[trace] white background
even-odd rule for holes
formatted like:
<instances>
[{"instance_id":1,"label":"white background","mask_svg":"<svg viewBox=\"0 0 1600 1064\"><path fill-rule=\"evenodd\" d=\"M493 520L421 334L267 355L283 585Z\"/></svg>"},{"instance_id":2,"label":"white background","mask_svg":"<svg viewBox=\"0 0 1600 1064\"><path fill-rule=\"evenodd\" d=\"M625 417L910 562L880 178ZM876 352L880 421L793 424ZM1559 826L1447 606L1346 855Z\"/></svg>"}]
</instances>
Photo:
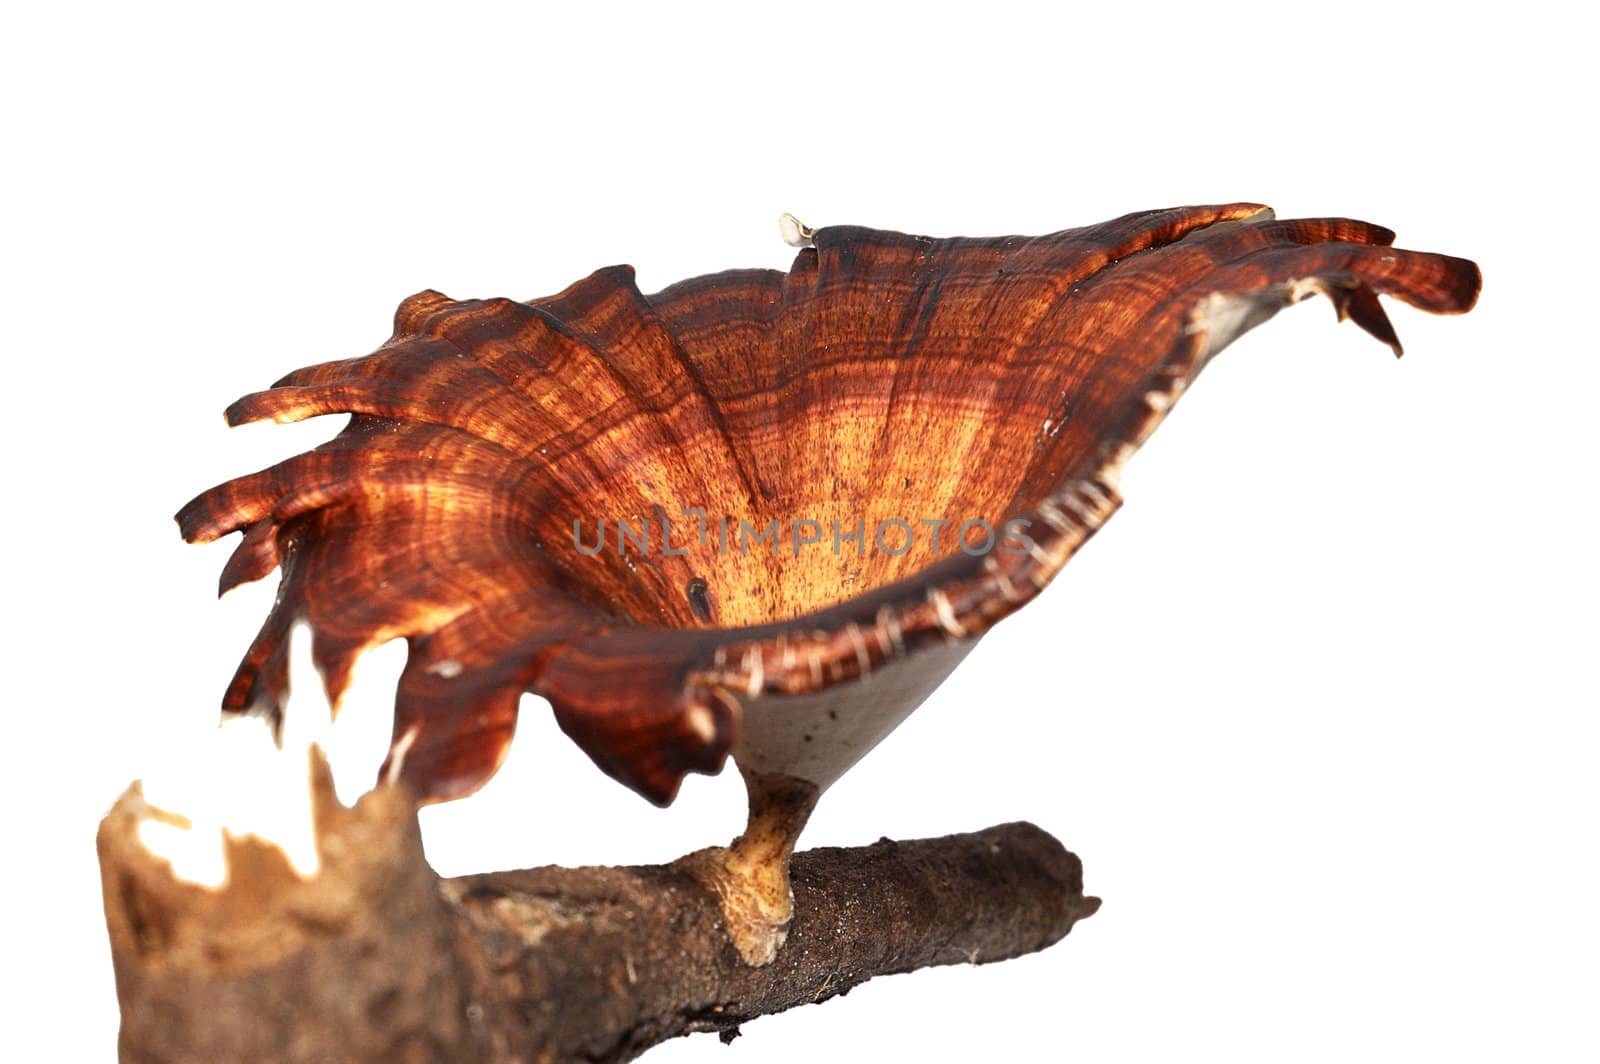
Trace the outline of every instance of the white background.
<instances>
[{"instance_id":1,"label":"white background","mask_svg":"<svg viewBox=\"0 0 1600 1064\"><path fill-rule=\"evenodd\" d=\"M1451 320L1390 306L1409 355L1400 363L1319 301L1284 313L1222 356L1127 471L1125 508L1036 603L1001 626L920 712L822 800L805 844L856 844L1032 818L1081 854L1104 909L1054 949L1009 963L880 979L839 1000L752 1023L730 1049L703 1035L655 1050L651 1061L1005 1057L1080 1060L1596 1060L1597 935L1594 491L1593 80L1583 32L1533 3L1491 22L1459 6L1200 5L1108 15L1101 6L728 9L343 8L39 5L7 14L0 42L4 116L5 676L5 1057L109 1060L118 1021L91 836L120 789L211 723L222 687L270 603L275 577L214 602L214 580L231 545L184 546L169 515L199 489L305 449L337 423L225 430L221 407L304 363L365 353L385 338L397 300L427 286L460 297L548 294L603 264L633 262L645 291L718 267L788 265L775 217L966 235L1037 233L1168 204L1260 199L1287 216L1346 214L1397 228L1403 245L1475 257L1487 278L1480 308ZM691 778L674 808L660 812L599 774L530 698L509 764L477 797L424 814L429 854L444 873L543 863L657 861L734 835L743 813L738 777ZM404 649L391 645L362 664L350 724L377 735Z\"/></svg>"}]
</instances>

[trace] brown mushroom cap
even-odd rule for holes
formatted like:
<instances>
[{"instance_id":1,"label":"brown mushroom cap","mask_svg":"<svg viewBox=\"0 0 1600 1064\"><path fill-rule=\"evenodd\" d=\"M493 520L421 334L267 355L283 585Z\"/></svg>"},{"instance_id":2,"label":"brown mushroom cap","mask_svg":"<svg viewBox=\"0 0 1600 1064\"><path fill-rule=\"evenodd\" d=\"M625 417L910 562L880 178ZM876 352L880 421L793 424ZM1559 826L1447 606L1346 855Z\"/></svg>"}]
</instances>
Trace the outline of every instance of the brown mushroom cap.
<instances>
[{"instance_id":1,"label":"brown mushroom cap","mask_svg":"<svg viewBox=\"0 0 1600 1064\"><path fill-rule=\"evenodd\" d=\"M788 272L744 269L695 278L646 297L627 266L604 269L547 299L459 301L425 291L401 303L391 339L370 356L304 368L229 407L231 424L349 412L351 423L327 445L199 495L177 517L191 542L244 533L222 576L222 590L282 568L280 597L224 697L225 710L282 713L290 626L308 621L316 660L335 705L362 650L402 636L411 650L397 695L395 729L401 774L423 799L457 798L485 782L507 752L522 691L548 696L564 729L607 771L657 802L669 801L687 771L717 772L738 734L742 699L854 683L887 661L979 634L1032 598L1117 507L1116 473L1213 353L1278 309L1315 292L1399 353L1378 293L1442 314L1469 310L1480 287L1478 268L1463 259L1392 249L1388 230L1345 219L1278 221L1256 204L1159 210L1041 237L935 239L854 227L821 228ZM999 530L1009 518L1027 522L1027 549L956 550L954 529L973 519ZM652 527L654 549L588 552L600 521ZM720 549L719 520L761 532L776 520L775 548ZM896 518L919 532L907 551L873 533ZM949 520L942 552L932 552L923 520ZM820 543L797 543L799 520L819 525ZM671 554L661 549L661 518L672 521ZM865 538L837 543L832 522ZM704 539L688 511L707 514Z\"/></svg>"}]
</instances>

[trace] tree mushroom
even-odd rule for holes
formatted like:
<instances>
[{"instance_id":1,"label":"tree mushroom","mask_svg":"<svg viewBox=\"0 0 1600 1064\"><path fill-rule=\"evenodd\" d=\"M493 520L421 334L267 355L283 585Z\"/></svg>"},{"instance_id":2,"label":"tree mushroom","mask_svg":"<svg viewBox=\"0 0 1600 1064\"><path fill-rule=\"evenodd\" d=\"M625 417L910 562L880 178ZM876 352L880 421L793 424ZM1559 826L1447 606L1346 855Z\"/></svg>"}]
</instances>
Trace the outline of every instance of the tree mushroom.
<instances>
[{"instance_id":1,"label":"tree mushroom","mask_svg":"<svg viewBox=\"0 0 1600 1064\"><path fill-rule=\"evenodd\" d=\"M282 715L290 626L308 622L328 698L336 706L359 653L397 637L411 650L396 698L391 771L423 802L461 797L485 782L506 754L522 692L547 696L563 729L607 772L657 803L670 802L686 772L717 772L731 752L749 785L750 825L734 843L684 859L720 895L731 937L751 965L772 960L793 912L787 862L816 798L923 701L992 625L1031 600L1119 506L1118 471L1215 352L1281 308L1316 293L1399 354L1379 293L1438 314L1469 310L1480 287L1478 268L1461 258L1392 249L1389 231L1345 218L1280 221L1256 204L1150 211L1045 236L935 239L856 227L785 227L800 250L790 271L737 270L691 279L647 297L627 266L604 269L549 298L456 301L428 290L401 303L391 338L369 356L303 368L228 408L230 424L350 413L350 424L327 445L199 495L177 517L191 542L244 533L221 578L222 591L282 568L280 597L223 698L226 711Z\"/></svg>"}]
</instances>

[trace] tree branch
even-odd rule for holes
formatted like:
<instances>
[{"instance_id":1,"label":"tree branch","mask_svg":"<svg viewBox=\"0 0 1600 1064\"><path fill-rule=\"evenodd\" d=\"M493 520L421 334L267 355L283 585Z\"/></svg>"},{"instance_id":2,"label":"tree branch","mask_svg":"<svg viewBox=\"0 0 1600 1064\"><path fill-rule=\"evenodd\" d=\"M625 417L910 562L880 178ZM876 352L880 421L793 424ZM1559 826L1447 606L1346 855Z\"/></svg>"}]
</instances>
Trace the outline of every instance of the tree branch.
<instances>
[{"instance_id":1,"label":"tree branch","mask_svg":"<svg viewBox=\"0 0 1600 1064\"><path fill-rule=\"evenodd\" d=\"M1082 894L1081 863L1052 837L1028 823L937 839L805 852L794 859L795 919L774 964L747 965L726 938L717 897L692 874L693 862L634 868L546 868L439 880L425 863L410 796L382 787L347 811L334 800L324 766L313 764L321 867L313 879L299 879L276 848L252 838L229 840L230 882L213 891L180 881L136 840L139 821L153 814L135 787L110 811L98 835L104 891L123 1021L120 1048L124 1060L628 1060L663 1040L694 1031L719 1030L728 1038L748 1019L833 997L872 977L934 965L1001 960L1045 948L1099 906Z\"/></svg>"}]
</instances>

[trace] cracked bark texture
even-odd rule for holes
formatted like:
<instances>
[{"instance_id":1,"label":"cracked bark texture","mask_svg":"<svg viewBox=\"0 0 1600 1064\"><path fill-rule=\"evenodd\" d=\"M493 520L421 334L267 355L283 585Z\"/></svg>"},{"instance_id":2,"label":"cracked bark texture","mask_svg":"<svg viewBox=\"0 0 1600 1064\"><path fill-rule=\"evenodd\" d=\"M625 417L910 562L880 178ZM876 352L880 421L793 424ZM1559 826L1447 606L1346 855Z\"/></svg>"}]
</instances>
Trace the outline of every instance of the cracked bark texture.
<instances>
[{"instance_id":1,"label":"cracked bark texture","mask_svg":"<svg viewBox=\"0 0 1600 1064\"><path fill-rule=\"evenodd\" d=\"M312 879L299 879L277 849L251 838L229 842L230 880L215 891L179 881L136 840L138 823L155 813L132 788L108 815L98 836L105 900L123 1019L119 1048L123 1060L438 1061L620 1061L680 1034L718 1029L728 1038L750 1019L839 995L872 977L936 965L996 961L1043 949L1099 906L1083 895L1080 861L1039 828L1020 822L937 839L814 850L797 855L791 870L796 912L785 944L769 966L748 966L727 938L717 897L683 864L620 868L544 868L439 880L425 862L410 797L394 787L379 788L350 810L338 805L319 766L316 810L322 866Z\"/></svg>"}]
</instances>

